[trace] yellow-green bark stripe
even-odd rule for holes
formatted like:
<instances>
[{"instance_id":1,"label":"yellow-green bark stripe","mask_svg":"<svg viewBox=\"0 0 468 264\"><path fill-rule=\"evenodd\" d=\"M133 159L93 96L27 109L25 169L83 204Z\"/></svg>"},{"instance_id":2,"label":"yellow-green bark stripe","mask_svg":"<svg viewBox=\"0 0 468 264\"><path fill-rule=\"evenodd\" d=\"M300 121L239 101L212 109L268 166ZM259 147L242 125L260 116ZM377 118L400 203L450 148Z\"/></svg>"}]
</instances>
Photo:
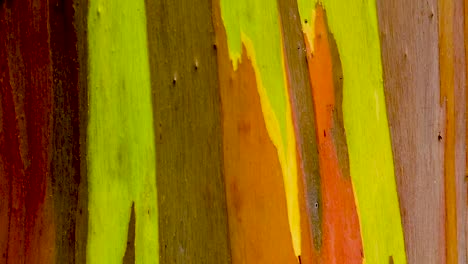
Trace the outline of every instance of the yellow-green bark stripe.
<instances>
[{"instance_id":1,"label":"yellow-green bark stripe","mask_svg":"<svg viewBox=\"0 0 468 264\"><path fill-rule=\"evenodd\" d=\"M158 263L158 219L155 174L155 149L146 28L145 4L143 0L90 0L88 22L89 60L89 110L88 143L89 221L87 252L87 262L100 264L109 263L122 263L127 243L127 234L132 204L134 202L135 218L135 263Z\"/></svg>"}]
</instances>

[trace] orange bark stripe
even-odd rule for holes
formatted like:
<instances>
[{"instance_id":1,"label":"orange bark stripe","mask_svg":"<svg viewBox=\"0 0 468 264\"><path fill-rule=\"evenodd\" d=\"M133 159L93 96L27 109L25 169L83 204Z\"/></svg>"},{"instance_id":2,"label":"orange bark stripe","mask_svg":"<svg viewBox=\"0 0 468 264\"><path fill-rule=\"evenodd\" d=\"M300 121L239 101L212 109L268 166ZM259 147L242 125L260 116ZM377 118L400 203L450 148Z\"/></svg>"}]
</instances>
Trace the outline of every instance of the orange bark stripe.
<instances>
[{"instance_id":1,"label":"orange bark stripe","mask_svg":"<svg viewBox=\"0 0 468 264\"><path fill-rule=\"evenodd\" d=\"M446 263L458 263L457 228L457 214L456 210L457 206L456 191L455 168L455 114L454 91L454 39L453 25L454 5L453 0L439 0L439 10L440 14L439 23L439 40L440 70L440 87L441 91L440 98L441 105L445 107L446 115L444 167L445 189L445 207L446 213L445 217Z\"/></svg>"},{"instance_id":2,"label":"orange bark stripe","mask_svg":"<svg viewBox=\"0 0 468 264\"><path fill-rule=\"evenodd\" d=\"M218 57L219 77L221 93L223 124L224 173L225 179L232 263L297 263L293 248L292 240L289 226L285 192L282 173L277 151L271 140L266 127L258 92L255 71L244 47L242 51L241 59L236 70L234 70L229 56L226 36L219 12L219 7L215 6L214 10Z\"/></svg>"},{"instance_id":3,"label":"orange bark stripe","mask_svg":"<svg viewBox=\"0 0 468 264\"><path fill-rule=\"evenodd\" d=\"M323 239L321 252L319 252L318 261L325 263L362 263L362 246L359 223L351 181L349 174L349 162L345 135L343 125L341 104L342 102L341 67L334 39L329 37L324 9L318 6L316 10L314 53L308 52L308 61L313 95L315 106L317 135L319 146L319 155L323 211Z\"/></svg>"}]
</instances>

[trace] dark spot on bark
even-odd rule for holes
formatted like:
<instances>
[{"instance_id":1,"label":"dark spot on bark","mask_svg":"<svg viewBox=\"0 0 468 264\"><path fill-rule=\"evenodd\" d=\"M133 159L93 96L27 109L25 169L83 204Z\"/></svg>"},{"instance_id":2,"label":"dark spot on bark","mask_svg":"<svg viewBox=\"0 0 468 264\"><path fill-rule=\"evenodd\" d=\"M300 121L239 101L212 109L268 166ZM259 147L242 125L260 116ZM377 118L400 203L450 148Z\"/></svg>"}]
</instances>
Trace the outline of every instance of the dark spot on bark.
<instances>
[{"instance_id":1,"label":"dark spot on bark","mask_svg":"<svg viewBox=\"0 0 468 264\"><path fill-rule=\"evenodd\" d=\"M441 135L440 136L440 131L438 135L438 140L439 142L443 139Z\"/></svg>"},{"instance_id":2,"label":"dark spot on bark","mask_svg":"<svg viewBox=\"0 0 468 264\"><path fill-rule=\"evenodd\" d=\"M123 264L131 263L135 263L135 214L134 203L132 203L130 220L129 222L127 238L127 244L125 253L123 259Z\"/></svg>"},{"instance_id":3,"label":"dark spot on bark","mask_svg":"<svg viewBox=\"0 0 468 264\"><path fill-rule=\"evenodd\" d=\"M308 22L308 20L306 18L304 22L305 22L306 25Z\"/></svg>"},{"instance_id":4,"label":"dark spot on bark","mask_svg":"<svg viewBox=\"0 0 468 264\"><path fill-rule=\"evenodd\" d=\"M326 130L324 130L323 133L324 137L326 137Z\"/></svg>"},{"instance_id":5,"label":"dark spot on bark","mask_svg":"<svg viewBox=\"0 0 468 264\"><path fill-rule=\"evenodd\" d=\"M389 264L394 264L393 256L389 256Z\"/></svg>"},{"instance_id":6,"label":"dark spot on bark","mask_svg":"<svg viewBox=\"0 0 468 264\"><path fill-rule=\"evenodd\" d=\"M302 264L301 257L299 254L298 259L298 263L301 264Z\"/></svg>"},{"instance_id":7,"label":"dark spot on bark","mask_svg":"<svg viewBox=\"0 0 468 264\"><path fill-rule=\"evenodd\" d=\"M213 44L213 49L216 50L217 50L217 45L215 44Z\"/></svg>"}]
</instances>

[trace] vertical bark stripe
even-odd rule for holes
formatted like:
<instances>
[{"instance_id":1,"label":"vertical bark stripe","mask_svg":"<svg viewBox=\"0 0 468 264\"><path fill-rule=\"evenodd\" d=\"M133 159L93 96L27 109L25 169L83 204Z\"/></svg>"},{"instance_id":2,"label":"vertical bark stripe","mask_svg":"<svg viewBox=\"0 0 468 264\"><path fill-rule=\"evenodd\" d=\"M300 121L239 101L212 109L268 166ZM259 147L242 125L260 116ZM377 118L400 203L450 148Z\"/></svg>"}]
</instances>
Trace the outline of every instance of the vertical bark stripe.
<instances>
[{"instance_id":1,"label":"vertical bark stripe","mask_svg":"<svg viewBox=\"0 0 468 264\"><path fill-rule=\"evenodd\" d=\"M336 41L341 60L343 71L343 120L349 154L350 173L358 212L364 253L364 262L373 263L387 262L390 255L398 263L406 263L403 235L394 175L393 161L384 100L382 81L382 70L375 1L323 1L322 3L327 13L329 28ZM304 24L316 12L308 1L298 1L302 19ZM310 46L313 41L310 37L310 30L302 28Z\"/></svg>"},{"instance_id":2,"label":"vertical bark stripe","mask_svg":"<svg viewBox=\"0 0 468 264\"><path fill-rule=\"evenodd\" d=\"M226 32L230 57L235 70L241 57L241 45L245 46L248 56L252 62L255 72L258 91L260 95L261 105L268 133L277 150L282 171L286 197L289 223L295 254L299 256L301 252L300 209L298 199L298 183L295 136L292 121L292 117L287 85L282 44L281 29L279 22L279 16L276 3L272 3L268 1L243 1L231 2L221 1L221 13Z\"/></svg>"},{"instance_id":3,"label":"vertical bark stripe","mask_svg":"<svg viewBox=\"0 0 468 264\"><path fill-rule=\"evenodd\" d=\"M0 70L1 80L0 90L2 125L0 136L0 184L3 190L1 207L0 250L0 263L53 263L55 238L53 207L50 173L53 114L53 98L54 94L50 45L49 16L49 1L0 1L0 34L2 38L0 46Z\"/></svg>"},{"instance_id":4,"label":"vertical bark stripe","mask_svg":"<svg viewBox=\"0 0 468 264\"><path fill-rule=\"evenodd\" d=\"M314 99L317 136L319 144L320 165L323 207L323 242L324 246L320 251L319 262L332 263L362 263L362 247L359 223L353 190L350 176L348 150L344 131L342 115L342 80L341 63L333 36L328 31L326 16L322 6L318 5L315 12L315 25L314 52L308 52L308 59Z\"/></svg>"},{"instance_id":5,"label":"vertical bark stripe","mask_svg":"<svg viewBox=\"0 0 468 264\"><path fill-rule=\"evenodd\" d=\"M135 1L126 1L90 0L88 18L89 74L89 100L88 151L89 220L87 254L87 263L119 263L123 259L127 243L127 235L132 207L134 203L135 223L135 258L137 263L148 263L158 261L158 220L156 188L155 148L149 62L147 47L145 2L141 0Z\"/></svg>"},{"instance_id":6,"label":"vertical bark stripe","mask_svg":"<svg viewBox=\"0 0 468 264\"><path fill-rule=\"evenodd\" d=\"M445 211L445 235L446 263L452 264L458 262L457 227L457 203L456 190L455 167L455 101L454 94L455 89L454 70L454 25L453 21L454 11L454 0L439 0L439 42L440 74L440 106L445 108L445 130L444 175Z\"/></svg>"}]
</instances>

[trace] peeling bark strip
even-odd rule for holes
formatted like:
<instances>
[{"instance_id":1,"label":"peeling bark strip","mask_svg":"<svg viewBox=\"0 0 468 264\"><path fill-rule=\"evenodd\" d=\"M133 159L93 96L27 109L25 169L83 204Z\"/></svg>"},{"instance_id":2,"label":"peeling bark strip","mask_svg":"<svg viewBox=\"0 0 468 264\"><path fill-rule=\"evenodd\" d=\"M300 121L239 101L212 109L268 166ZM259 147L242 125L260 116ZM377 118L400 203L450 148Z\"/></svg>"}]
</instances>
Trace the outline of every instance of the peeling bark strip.
<instances>
[{"instance_id":1,"label":"peeling bark strip","mask_svg":"<svg viewBox=\"0 0 468 264\"><path fill-rule=\"evenodd\" d=\"M394 176L394 172L385 105L381 80L382 76L377 21L377 17L375 13L375 4L374 0L360 1L331 1L325 0L321 2L328 15L328 26L335 39L343 70L343 121L349 155L350 174L358 212L365 263L385 263L391 254L397 263L406 263L403 235ZM313 44L315 35L312 21L316 19L315 1L298 0L304 34L313 54L316 48ZM345 157L341 152L339 160L341 168L346 167ZM317 102L322 98L313 98Z\"/></svg>"},{"instance_id":2,"label":"peeling bark strip","mask_svg":"<svg viewBox=\"0 0 468 264\"><path fill-rule=\"evenodd\" d=\"M310 45L308 45L308 60L314 100L317 136L319 144L321 181L323 207L323 248L318 250L316 262L331 263L362 263L362 246L358 215L350 176L348 150L344 131L342 105L342 82L343 76L341 63L335 41L328 28L326 15L321 5L317 5L315 12L315 36L313 45L314 49L312 54Z\"/></svg>"},{"instance_id":3,"label":"peeling bark strip","mask_svg":"<svg viewBox=\"0 0 468 264\"><path fill-rule=\"evenodd\" d=\"M277 152L267 130L262 109L257 80L251 59L247 56L247 52L244 46L241 59L235 71L230 60L227 40L218 3L214 3L213 11L218 55L219 79L221 95L223 123L224 174L225 178L230 240L231 244L232 263L293 263L297 262L294 252L291 235L289 229L286 198L281 168Z\"/></svg>"},{"instance_id":4,"label":"peeling bark strip","mask_svg":"<svg viewBox=\"0 0 468 264\"><path fill-rule=\"evenodd\" d=\"M322 235L322 221L320 221L323 207L321 188L321 181L319 169L319 164L314 105L306 57L307 52L301 27L301 23L296 0L279 0L278 3L281 25L285 65L285 69L288 82L288 91L293 119L296 141L298 172L299 203L303 212L305 213L301 214L302 244L301 261L309 264L312 251L311 244L313 244L316 249L320 249L323 242Z\"/></svg>"},{"instance_id":5,"label":"peeling bark strip","mask_svg":"<svg viewBox=\"0 0 468 264\"><path fill-rule=\"evenodd\" d=\"M216 51L213 47L215 39L212 18L211 0L196 1L184 0L146 0L148 41L151 70L153 108L154 112L154 125L156 133L156 148L158 152L156 156L160 236L160 263L229 263L230 259L225 189L223 175L222 136L220 110L220 93L217 74Z\"/></svg>"},{"instance_id":6,"label":"peeling bark strip","mask_svg":"<svg viewBox=\"0 0 468 264\"><path fill-rule=\"evenodd\" d=\"M245 47L248 56L251 60L255 73L257 88L260 97L261 107L269 137L276 148L284 184L286 198L289 226L291 234L294 252L296 256L301 255L301 211L299 192L296 142L292 118L292 113L289 96L287 78L285 67L280 21L276 3L272 3L268 1L238 1L234 3L222 0L220 3L222 20L225 27L230 59L236 71L242 57L242 51L241 47ZM316 197L314 214L311 221L320 222L320 210L318 197ZM320 230L313 230L313 234L318 234ZM319 223L311 226L318 229Z\"/></svg>"},{"instance_id":7,"label":"peeling bark strip","mask_svg":"<svg viewBox=\"0 0 468 264\"><path fill-rule=\"evenodd\" d=\"M151 263L158 259L158 217L156 187L156 164L149 60L147 48L146 19L144 0L131 1L121 0L90 0L88 16L88 51L89 73L88 84L89 106L89 118L87 134L88 166L88 202L89 218L87 244L87 263L117 263L121 262L126 250L129 223L133 204L135 216L135 241L129 242L135 244L135 259L137 263Z\"/></svg>"}]
</instances>

